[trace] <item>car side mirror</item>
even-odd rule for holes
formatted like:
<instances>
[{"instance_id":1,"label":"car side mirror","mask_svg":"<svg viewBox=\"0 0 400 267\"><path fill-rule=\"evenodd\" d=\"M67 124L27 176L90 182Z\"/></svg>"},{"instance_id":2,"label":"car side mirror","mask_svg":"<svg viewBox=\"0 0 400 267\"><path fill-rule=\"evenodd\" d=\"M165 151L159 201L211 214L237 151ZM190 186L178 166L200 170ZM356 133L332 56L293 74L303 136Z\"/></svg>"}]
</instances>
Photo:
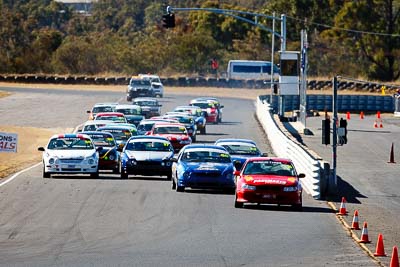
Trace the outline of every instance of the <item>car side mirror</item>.
<instances>
[{"instance_id":1,"label":"car side mirror","mask_svg":"<svg viewBox=\"0 0 400 267\"><path fill-rule=\"evenodd\" d=\"M89 110L87 110L86 113L90 114L92 112Z\"/></svg>"},{"instance_id":2,"label":"car side mirror","mask_svg":"<svg viewBox=\"0 0 400 267\"><path fill-rule=\"evenodd\" d=\"M96 150L97 152L101 152L103 149L103 147L101 146L97 147Z\"/></svg>"},{"instance_id":3,"label":"car side mirror","mask_svg":"<svg viewBox=\"0 0 400 267\"><path fill-rule=\"evenodd\" d=\"M307 176L303 173L299 173L301 174L298 174L298 178L304 178Z\"/></svg>"},{"instance_id":4,"label":"car side mirror","mask_svg":"<svg viewBox=\"0 0 400 267\"><path fill-rule=\"evenodd\" d=\"M224 105L221 105L220 108L224 108Z\"/></svg>"},{"instance_id":5,"label":"car side mirror","mask_svg":"<svg viewBox=\"0 0 400 267\"><path fill-rule=\"evenodd\" d=\"M118 145L116 150L119 152L122 152L123 150L123 145L121 144L119 145ZM122 145L122 146L121 147L121 145Z\"/></svg>"},{"instance_id":6,"label":"car side mirror","mask_svg":"<svg viewBox=\"0 0 400 267\"><path fill-rule=\"evenodd\" d=\"M234 176L239 176L240 174L240 170L235 170L234 172Z\"/></svg>"},{"instance_id":7,"label":"car side mirror","mask_svg":"<svg viewBox=\"0 0 400 267\"><path fill-rule=\"evenodd\" d=\"M38 151L45 151L44 147L38 147Z\"/></svg>"},{"instance_id":8,"label":"car side mirror","mask_svg":"<svg viewBox=\"0 0 400 267\"><path fill-rule=\"evenodd\" d=\"M268 153L266 152L264 152L264 154L263 152L261 156L264 157L268 157Z\"/></svg>"},{"instance_id":9,"label":"car side mirror","mask_svg":"<svg viewBox=\"0 0 400 267\"><path fill-rule=\"evenodd\" d=\"M172 162L177 162L179 160L177 158L173 157L169 160Z\"/></svg>"}]
</instances>

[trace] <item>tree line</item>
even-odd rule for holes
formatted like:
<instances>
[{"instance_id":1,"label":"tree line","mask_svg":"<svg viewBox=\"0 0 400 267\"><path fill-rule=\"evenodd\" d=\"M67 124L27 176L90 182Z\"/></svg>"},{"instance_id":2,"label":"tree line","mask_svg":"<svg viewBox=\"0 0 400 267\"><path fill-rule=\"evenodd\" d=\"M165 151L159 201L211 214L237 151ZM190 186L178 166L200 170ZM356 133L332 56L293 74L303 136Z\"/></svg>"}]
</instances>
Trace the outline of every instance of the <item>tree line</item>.
<instances>
[{"instance_id":1,"label":"tree line","mask_svg":"<svg viewBox=\"0 0 400 267\"><path fill-rule=\"evenodd\" d=\"M309 75L330 77L335 74L353 77L360 77L384 81L396 81L400 74L400 0L385 0L337 1L325 0L215 1L185 0L165 1L133 0L99 0L93 3L90 14L80 14L64 4L50 0L0 0L0 73L29 73L97 75L133 75L139 73L158 73L165 76L175 75L204 76L211 74L211 59L216 58L219 62L219 70L221 74L226 70L227 62L232 59L271 60L271 33L235 18L204 11L186 12L176 12L175 17L176 28L166 29L162 27L162 18L168 4L174 7L196 7L229 9L253 12L271 16L274 12L278 15L287 14L287 50L300 51L300 30L307 29L308 36ZM264 18L257 21L268 28L272 28L272 20ZM275 39L275 51L279 50L280 40ZM275 63L279 58L278 53L275 53ZM280 25L277 21L276 25L279 32ZM244 16L248 19L255 20L250 16Z\"/></svg>"}]
</instances>

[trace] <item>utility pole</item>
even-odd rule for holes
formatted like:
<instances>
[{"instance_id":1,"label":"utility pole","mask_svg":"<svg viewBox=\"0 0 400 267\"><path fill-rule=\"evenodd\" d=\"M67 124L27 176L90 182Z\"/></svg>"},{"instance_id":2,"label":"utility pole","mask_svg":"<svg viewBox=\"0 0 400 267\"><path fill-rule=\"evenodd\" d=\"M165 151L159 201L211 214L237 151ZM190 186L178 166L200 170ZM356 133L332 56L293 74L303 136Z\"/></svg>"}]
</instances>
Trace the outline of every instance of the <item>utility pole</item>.
<instances>
[{"instance_id":1,"label":"utility pole","mask_svg":"<svg viewBox=\"0 0 400 267\"><path fill-rule=\"evenodd\" d=\"M337 189L337 175L336 171L337 165L337 128L338 116L337 112L338 108L337 101L337 76L334 76L333 81L333 101L332 105L333 111L333 119L332 132L333 130L332 139L332 174L329 185L329 192L332 193L336 193Z\"/></svg>"}]
</instances>

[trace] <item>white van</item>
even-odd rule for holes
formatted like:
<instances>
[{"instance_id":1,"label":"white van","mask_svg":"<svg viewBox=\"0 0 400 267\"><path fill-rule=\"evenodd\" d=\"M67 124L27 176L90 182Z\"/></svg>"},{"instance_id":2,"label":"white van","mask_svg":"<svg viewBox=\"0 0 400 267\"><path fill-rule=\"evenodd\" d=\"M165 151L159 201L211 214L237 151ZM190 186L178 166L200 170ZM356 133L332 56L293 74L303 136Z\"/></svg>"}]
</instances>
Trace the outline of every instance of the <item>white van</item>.
<instances>
[{"instance_id":1,"label":"white van","mask_svg":"<svg viewBox=\"0 0 400 267\"><path fill-rule=\"evenodd\" d=\"M227 79L244 79L265 80L270 80L271 72L271 61L264 61L242 60L230 60L228 64L227 73ZM274 79L279 79L279 68L274 64Z\"/></svg>"}]
</instances>

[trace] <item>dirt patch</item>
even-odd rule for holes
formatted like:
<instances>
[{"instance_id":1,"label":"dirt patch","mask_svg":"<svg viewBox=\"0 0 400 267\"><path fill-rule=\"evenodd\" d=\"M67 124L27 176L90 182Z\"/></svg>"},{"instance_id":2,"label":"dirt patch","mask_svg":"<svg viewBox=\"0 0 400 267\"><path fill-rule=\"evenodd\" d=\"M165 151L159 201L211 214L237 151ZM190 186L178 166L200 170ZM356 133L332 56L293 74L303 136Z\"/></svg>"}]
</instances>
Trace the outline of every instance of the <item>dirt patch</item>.
<instances>
[{"instance_id":1,"label":"dirt patch","mask_svg":"<svg viewBox=\"0 0 400 267\"><path fill-rule=\"evenodd\" d=\"M0 132L17 133L18 135L18 153L6 153L4 152L0 153L0 179L8 176L33 164L40 162L42 153L36 149L40 146L45 146L52 135L57 133L64 132L71 129L49 129L29 127L20 127L14 126L0 125Z\"/></svg>"}]
</instances>

